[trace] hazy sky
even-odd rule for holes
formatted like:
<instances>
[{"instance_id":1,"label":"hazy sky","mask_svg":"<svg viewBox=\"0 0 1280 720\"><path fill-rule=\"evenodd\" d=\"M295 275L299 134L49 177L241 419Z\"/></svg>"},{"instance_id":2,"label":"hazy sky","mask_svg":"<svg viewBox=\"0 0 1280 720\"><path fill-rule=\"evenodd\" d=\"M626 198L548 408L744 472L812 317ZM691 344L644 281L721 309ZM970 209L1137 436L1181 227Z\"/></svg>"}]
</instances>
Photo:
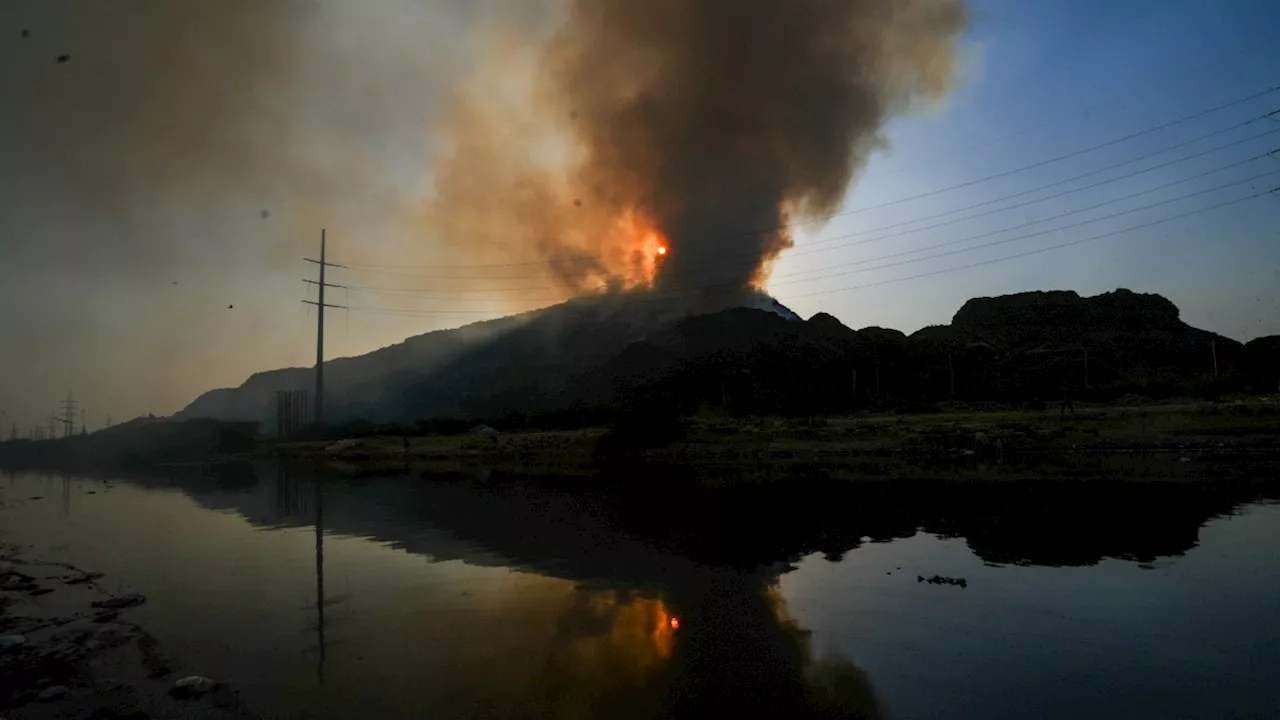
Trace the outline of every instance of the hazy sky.
<instances>
[{"instance_id":1,"label":"hazy sky","mask_svg":"<svg viewBox=\"0 0 1280 720\"><path fill-rule=\"evenodd\" d=\"M465 269L468 264L536 259L484 256L484 238L440 238L421 230L416 213L429 188L439 117L462 92L507 98L513 126L522 120L517 92L474 79L495 77L494 68L529 68L540 30L555 28L557 2L394 0L360 3L327 0L182 4L164 1L10 0L0 7L0 386L0 423L26 431L70 392L85 403L91 427L149 412L169 414L211 387L236 385L258 370L313 362L315 317L302 302L322 226L328 228L331 259L361 268L334 271L331 280L358 288L329 299L356 309L331 313L329 356L359 354L422 332L550 303L563 295L537 267ZM1280 331L1280 194L1244 200L1280 185L1280 160L1260 156L1280 147L1280 105L1280 56L1280 6L1267 0L1131 0L971 0L961 83L942 105L890 123L890 147L875 155L844 201L844 214L799 229L796 248L775 265L769 290L804 317L825 309L853 327L880 325L909 331L945 321L969 297L1050 288L1092 294L1122 287L1169 296L1190 323L1243 340ZM1076 244L1006 261L998 260L1072 242Z\"/></svg>"}]
</instances>

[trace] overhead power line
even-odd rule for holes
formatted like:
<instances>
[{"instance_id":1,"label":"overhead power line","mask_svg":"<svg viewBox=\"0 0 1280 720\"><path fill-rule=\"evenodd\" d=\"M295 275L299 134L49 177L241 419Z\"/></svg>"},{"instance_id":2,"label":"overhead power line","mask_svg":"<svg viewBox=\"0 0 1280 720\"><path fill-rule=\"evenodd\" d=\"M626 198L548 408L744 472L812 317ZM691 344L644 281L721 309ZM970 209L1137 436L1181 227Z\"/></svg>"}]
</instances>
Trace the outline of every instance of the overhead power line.
<instances>
[{"instance_id":1,"label":"overhead power line","mask_svg":"<svg viewBox=\"0 0 1280 720\"><path fill-rule=\"evenodd\" d=\"M954 267L859 285L806 293L790 296L795 298L810 297L879 286L940 275L1018 259L1121 235L1137 230L1236 205L1274 193L1280 188L1276 188L1169 217L1114 231L1091 236L1015 254Z\"/></svg>"},{"instance_id":2,"label":"overhead power line","mask_svg":"<svg viewBox=\"0 0 1280 720\"><path fill-rule=\"evenodd\" d=\"M1122 235L1139 230L1233 206L1280 191L1278 187L1196 209L1122 228L1010 255L918 274L857 285L791 294L789 298L802 298L873 287L954 272L1017 259ZM721 286L717 288L709 286L698 292L662 295L650 293L628 297L628 302L636 303L651 302L670 302L674 300L714 296L741 291L738 287ZM357 308L367 312L379 312L414 317L461 317L490 314L496 311L470 310L410 310ZM863 272L930 260L973 250L981 249L1046 234L1042 232L1003 240L960 250L854 271ZM1141 209L1146 209L1210 192L1210 190L1154 204ZM852 273L841 273L821 278L810 278L797 282L814 282ZM1241 181L1214 188L1216 190L1249 182ZM1280 174L1279 170L1257 177L1265 177Z\"/></svg>"},{"instance_id":3,"label":"overhead power line","mask_svg":"<svg viewBox=\"0 0 1280 720\"><path fill-rule=\"evenodd\" d=\"M816 281L858 272L865 272L972 251L1032 238L1120 217L1204 195L1280 174L1280 170L1275 170L1245 179L1127 210L1062 226L1039 231L1025 235L990 242L918 258L817 277L798 279L777 283L782 285ZM934 249L957 244L980 236L942 243L923 249ZM871 260L864 262L870 262L902 256L917 251L908 251Z\"/></svg>"},{"instance_id":4,"label":"overhead power line","mask_svg":"<svg viewBox=\"0 0 1280 720\"><path fill-rule=\"evenodd\" d=\"M1206 62L1200 62L1188 67L1170 70L1162 67L1161 72L1169 75L1164 80L1153 82L1143 80L1136 83L1140 89L1136 91L1130 87L1105 99L1080 107L1074 108L1072 112L1058 115L1055 119L994 138L939 153L931 153L927 161L911 163L885 172L863 177L864 181L895 175L905 171L931 165L938 160L961 155L978 150L996 146L1038 131L1061 125L1071 120L1089 117L1091 111L1127 99L1140 97L1157 88L1174 83L1185 85L1188 75L1218 66L1224 60L1237 57L1261 49L1267 49L1280 38L1272 37L1265 41L1249 46L1237 47ZM1146 77L1157 74L1153 72Z\"/></svg>"},{"instance_id":5,"label":"overhead power line","mask_svg":"<svg viewBox=\"0 0 1280 720\"><path fill-rule=\"evenodd\" d=\"M1198 112L1114 139L1026 165L934 190L863 207L843 209L836 212L761 229L732 232L704 238L689 238L679 250L683 253L692 245L718 240L770 234L784 230L827 221L832 219L895 206L1019 174L1028 170L1040 168L1111 147L1249 102L1280 91L1280 84L1262 91L1249 94ZM435 265L433 269L496 269L545 265L545 261L525 261L515 263L451 265ZM390 267L347 262L348 268L375 271L380 267ZM598 255L583 256L565 259L569 262L577 261L584 262L602 260ZM1264 114L1240 124L1241 126L1261 119ZM474 279L500 279L496 278L469 278Z\"/></svg>"},{"instance_id":6,"label":"overhead power line","mask_svg":"<svg viewBox=\"0 0 1280 720\"><path fill-rule=\"evenodd\" d=\"M821 248L816 246L916 224L1026 196L1133 164L1255 123L1267 116L1260 116L1144 155L1049 183L966 206L905 221L830 237L804 244L787 251L787 257L793 257L862 245L913 234L1033 205L1156 171L1280 133L1280 126L1169 161L1054 194L929 225ZM538 276L503 276L498 278L449 275L445 276L379 271L354 266L357 272L362 270L379 274L428 279L461 280L475 281L493 279L507 280L542 279ZM695 268L722 264L725 259L744 258L752 264L758 261L758 252L735 252L722 254L714 259L708 255L697 258L702 262L682 268L685 272L696 274ZM560 286L542 286L469 290L461 292L506 292L537 289L556 289ZM525 264L545 266L545 261Z\"/></svg>"},{"instance_id":7,"label":"overhead power line","mask_svg":"<svg viewBox=\"0 0 1280 720\"><path fill-rule=\"evenodd\" d=\"M773 285L793 284L804 280L786 280L818 272L825 272L835 269L856 266L962 244L1012 231L1052 222L1153 193L1251 163L1268 156L1264 153L1161 185L1064 212L1057 215L931 245L867 259L862 259L831 265L818 269L775 275L771 279ZM1272 170L1248 178L1115 213L1055 227L1016 237L1011 240L1027 239L1107 220L1186 200L1274 175L1280 171ZM413 290L352 286L351 291L360 292L412 296ZM554 297L533 297L517 298L506 295L505 300L519 299L531 301L555 301ZM467 302L493 302L482 298L439 298ZM994 244L1002 244L1010 240L973 246L978 249ZM556 286L548 286L541 289L561 289ZM937 255L911 261L933 258Z\"/></svg>"}]
</instances>

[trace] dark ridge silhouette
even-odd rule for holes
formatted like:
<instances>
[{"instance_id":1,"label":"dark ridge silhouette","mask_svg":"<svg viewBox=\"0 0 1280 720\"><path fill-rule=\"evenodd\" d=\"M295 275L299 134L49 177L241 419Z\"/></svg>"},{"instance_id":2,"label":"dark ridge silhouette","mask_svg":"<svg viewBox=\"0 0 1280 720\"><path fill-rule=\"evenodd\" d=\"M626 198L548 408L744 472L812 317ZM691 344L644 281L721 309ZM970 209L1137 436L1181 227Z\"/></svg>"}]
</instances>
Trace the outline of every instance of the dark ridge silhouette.
<instances>
[{"instance_id":1,"label":"dark ridge silhouette","mask_svg":"<svg viewBox=\"0 0 1280 720\"><path fill-rule=\"evenodd\" d=\"M1070 292L1027 293L968 301L949 325L925 328L911 335L875 327L854 331L824 312L799 322L783 307L747 296L738 303L772 308L733 307L704 314L676 302L658 302L641 293L579 299L526 314L418 336L363 356L327 363L328 409L334 422L409 423L433 418L486 419L516 413L531 415L591 407L608 411L643 393L648 385L680 388L686 405L722 404L726 380L750 384L752 401L738 412L800 415L843 412L869 407L923 407L942 400L988 401L1020 406L1034 400L1055 402L1067 386L1077 400L1113 401L1128 396L1152 399L1180 396L1211 398L1230 392L1274 392L1280 383L1280 346L1275 338L1260 338L1246 345L1181 322L1176 307L1163 297L1120 290L1089 298ZM308 389L314 382L309 367L257 373L239 388L215 390L200 397L175 417L272 422L276 390Z\"/></svg>"}]
</instances>

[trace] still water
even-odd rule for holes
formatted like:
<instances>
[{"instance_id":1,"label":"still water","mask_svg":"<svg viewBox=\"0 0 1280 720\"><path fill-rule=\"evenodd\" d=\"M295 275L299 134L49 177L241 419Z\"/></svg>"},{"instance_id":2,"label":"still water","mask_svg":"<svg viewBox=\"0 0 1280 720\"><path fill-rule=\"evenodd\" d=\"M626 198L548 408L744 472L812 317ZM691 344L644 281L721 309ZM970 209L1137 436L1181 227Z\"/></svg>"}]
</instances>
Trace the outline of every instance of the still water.
<instances>
[{"instance_id":1,"label":"still water","mask_svg":"<svg viewBox=\"0 0 1280 720\"><path fill-rule=\"evenodd\" d=\"M143 592L149 601L132 615L190 670L231 683L250 706L269 717L650 717L723 713L754 717L794 717L816 708L872 718L1266 718L1280 715L1280 507L1265 492L1109 487L1048 497L1006 487L910 492L911 503L871 489L821 503L823 517L771 523L766 515L744 528L706 508L680 514L678 497L625 509L509 479L326 479L273 467L175 477L94 479L26 474L0 476L0 542L31 544L28 555L107 573L106 587ZM702 532L670 528L705 515ZM647 522L667 505L678 522ZM965 586L919 581L936 576L965 579Z\"/></svg>"}]
</instances>

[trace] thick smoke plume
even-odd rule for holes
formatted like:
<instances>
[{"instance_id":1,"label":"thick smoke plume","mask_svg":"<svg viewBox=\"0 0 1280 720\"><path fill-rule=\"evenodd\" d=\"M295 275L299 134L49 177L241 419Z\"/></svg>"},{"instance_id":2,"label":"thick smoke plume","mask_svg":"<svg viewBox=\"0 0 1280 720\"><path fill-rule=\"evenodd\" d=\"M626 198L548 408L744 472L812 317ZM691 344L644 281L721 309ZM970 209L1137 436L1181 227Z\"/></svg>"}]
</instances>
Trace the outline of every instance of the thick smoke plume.
<instances>
[{"instance_id":1,"label":"thick smoke plume","mask_svg":"<svg viewBox=\"0 0 1280 720\"><path fill-rule=\"evenodd\" d=\"M436 192L424 212L427 228L483 252L478 237L498 256L527 258L535 247L563 285L576 291L614 287L644 287L690 295L760 286L777 254L792 244L786 224L832 211L871 152L884 144L884 123L916 102L940 97L953 81L956 43L967 17L961 0L571 0L565 22L544 47L519 106L505 106L492 99L512 95L494 86L518 87L524 55L513 49L461 90L436 169ZM510 38L500 38L494 47L515 48Z\"/></svg>"}]
</instances>

